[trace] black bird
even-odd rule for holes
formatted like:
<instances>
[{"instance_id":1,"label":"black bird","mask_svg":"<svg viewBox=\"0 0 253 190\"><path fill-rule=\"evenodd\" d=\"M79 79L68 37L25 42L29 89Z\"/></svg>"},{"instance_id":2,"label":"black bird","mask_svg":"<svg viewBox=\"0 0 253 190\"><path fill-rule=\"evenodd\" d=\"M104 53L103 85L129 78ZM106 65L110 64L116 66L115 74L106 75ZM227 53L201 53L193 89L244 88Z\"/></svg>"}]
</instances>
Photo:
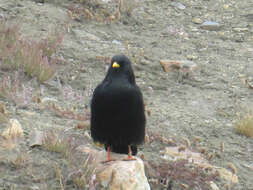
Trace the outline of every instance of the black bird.
<instances>
[{"instance_id":1,"label":"black bird","mask_svg":"<svg viewBox=\"0 0 253 190\"><path fill-rule=\"evenodd\" d=\"M111 161L110 151L129 155L127 160L133 160L132 155L137 155L137 145L138 145L144 142L145 134L145 128L146 120L144 110L144 106L142 94L138 86L136 85L134 73L129 59L124 55L117 55L112 58L110 66L104 80L98 85L94 91L91 103L91 135L94 141L104 144L108 154L108 161Z\"/></svg>"}]
</instances>

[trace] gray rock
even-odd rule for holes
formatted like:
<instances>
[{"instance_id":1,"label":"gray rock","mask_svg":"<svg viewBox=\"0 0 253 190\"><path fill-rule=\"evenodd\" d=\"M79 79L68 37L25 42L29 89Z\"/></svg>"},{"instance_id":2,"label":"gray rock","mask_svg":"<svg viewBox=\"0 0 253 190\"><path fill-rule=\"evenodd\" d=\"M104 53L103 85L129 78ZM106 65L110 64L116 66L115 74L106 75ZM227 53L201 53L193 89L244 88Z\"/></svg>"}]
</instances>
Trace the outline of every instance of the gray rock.
<instances>
[{"instance_id":1,"label":"gray rock","mask_svg":"<svg viewBox=\"0 0 253 190\"><path fill-rule=\"evenodd\" d=\"M186 7L182 4L178 2L172 2L171 4L172 6L177 8L181 10L184 10Z\"/></svg>"},{"instance_id":2,"label":"gray rock","mask_svg":"<svg viewBox=\"0 0 253 190\"><path fill-rule=\"evenodd\" d=\"M30 147L41 146L43 143L43 139L44 141L45 136L43 132L38 130L34 130L30 135L29 140L29 145Z\"/></svg>"},{"instance_id":3,"label":"gray rock","mask_svg":"<svg viewBox=\"0 0 253 190\"><path fill-rule=\"evenodd\" d=\"M212 31L217 31L221 29L222 27L223 26L219 24L219 23L211 21L206 21L199 27L202 29Z\"/></svg>"},{"instance_id":4,"label":"gray rock","mask_svg":"<svg viewBox=\"0 0 253 190\"><path fill-rule=\"evenodd\" d=\"M112 43L118 45L122 45L122 43L121 42L117 40L113 40Z\"/></svg>"}]
</instances>

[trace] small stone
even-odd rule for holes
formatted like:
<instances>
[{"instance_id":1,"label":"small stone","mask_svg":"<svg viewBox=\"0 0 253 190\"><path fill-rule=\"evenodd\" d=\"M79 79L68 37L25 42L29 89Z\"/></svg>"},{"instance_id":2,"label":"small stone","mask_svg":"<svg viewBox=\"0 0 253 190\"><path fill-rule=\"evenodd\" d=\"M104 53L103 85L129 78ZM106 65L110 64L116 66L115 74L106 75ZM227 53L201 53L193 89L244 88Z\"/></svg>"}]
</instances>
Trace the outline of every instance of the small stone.
<instances>
[{"instance_id":1,"label":"small stone","mask_svg":"<svg viewBox=\"0 0 253 190\"><path fill-rule=\"evenodd\" d=\"M180 71L186 73L191 72L197 69L198 68L197 64L191 61L187 60L162 60L161 59L160 64L163 68L164 71L167 72L176 71Z\"/></svg>"},{"instance_id":2,"label":"small stone","mask_svg":"<svg viewBox=\"0 0 253 190\"><path fill-rule=\"evenodd\" d=\"M7 139L15 138L19 137L23 137L24 135L23 130L21 126L21 125L17 119L10 119L9 123L6 129L3 131L2 136Z\"/></svg>"},{"instance_id":3,"label":"small stone","mask_svg":"<svg viewBox=\"0 0 253 190\"><path fill-rule=\"evenodd\" d=\"M41 189L37 186L34 185L30 187L29 190L39 190Z\"/></svg>"},{"instance_id":4,"label":"small stone","mask_svg":"<svg viewBox=\"0 0 253 190\"><path fill-rule=\"evenodd\" d=\"M198 24L202 24L203 22L203 20L199 18L193 18L192 21L193 23Z\"/></svg>"},{"instance_id":5,"label":"small stone","mask_svg":"<svg viewBox=\"0 0 253 190\"><path fill-rule=\"evenodd\" d=\"M190 162L194 161L195 164L201 165L206 163L206 161L201 154L202 153L195 152L193 152L189 149L187 148L186 147L184 151L180 151L179 153L178 149L181 147L177 146L175 147L166 147L164 151L164 155L163 158L169 160L187 159L188 159L189 163Z\"/></svg>"},{"instance_id":6,"label":"small stone","mask_svg":"<svg viewBox=\"0 0 253 190\"><path fill-rule=\"evenodd\" d=\"M30 147L41 146L43 143L45 136L43 132L38 130L35 130L31 133L30 134L29 141L29 145Z\"/></svg>"},{"instance_id":7,"label":"small stone","mask_svg":"<svg viewBox=\"0 0 253 190\"><path fill-rule=\"evenodd\" d=\"M199 27L202 29L212 31L217 31L221 29L221 25L219 23L211 21L206 21Z\"/></svg>"},{"instance_id":8,"label":"small stone","mask_svg":"<svg viewBox=\"0 0 253 190\"><path fill-rule=\"evenodd\" d=\"M27 116L33 116L37 114L34 112L28 111L24 110L26 111L23 111L23 115L24 114Z\"/></svg>"},{"instance_id":9,"label":"small stone","mask_svg":"<svg viewBox=\"0 0 253 190\"><path fill-rule=\"evenodd\" d=\"M148 60L144 59L143 58L140 62L140 64L144 65L148 65L150 62Z\"/></svg>"},{"instance_id":10,"label":"small stone","mask_svg":"<svg viewBox=\"0 0 253 190\"><path fill-rule=\"evenodd\" d=\"M87 130L84 132L84 136L85 136L89 139L91 140L92 139L88 131Z\"/></svg>"},{"instance_id":11,"label":"small stone","mask_svg":"<svg viewBox=\"0 0 253 190\"><path fill-rule=\"evenodd\" d=\"M111 2L113 0L101 0L102 2L107 3Z\"/></svg>"},{"instance_id":12,"label":"small stone","mask_svg":"<svg viewBox=\"0 0 253 190\"><path fill-rule=\"evenodd\" d=\"M220 177L232 183L236 183L234 184L238 183L238 178L236 174L234 174L226 169L224 168L218 167L214 167L218 172Z\"/></svg>"},{"instance_id":13,"label":"small stone","mask_svg":"<svg viewBox=\"0 0 253 190\"><path fill-rule=\"evenodd\" d=\"M199 56L193 55L187 55L187 59L190 60L196 60L198 57Z\"/></svg>"},{"instance_id":14,"label":"small stone","mask_svg":"<svg viewBox=\"0 0 253 190\"><path fill-rule=\"evenodd\" d=\"M182 66L182 64L178 61L165 60L161 60L160 63L160 64L165 72L169 72L177 70L181 70L180 69Z\"/></svg>"},{"instance_id":15,"label":"small stone","mask_svg":"<svg viewBox=\"0 0 253 190\"><path fill-rule=\"evenodd\" d=\"M238 78L245 78L246 76L246 75L239 73L238 76Z\"/></svg>"},{"instance_id":16,"label":"small stone","mask_svg":"<svg viewBox=\"0 0 253 190\"><path fill-rule=\"evenodd\" d=\"M233 28L233 31L236 32L247 32L248 30L248 28Z\"/></svg>"},{"instance_id":17,"label":"small stone","mask_svg":"<svg viewBox=\"0 0 253 190\"><path fill-rule=\"evenodd\" d=\"M43 103L50 102L57 102L57 99L48 97L45 97L41 99L42 104Z\"/></svg>"},{"instance_id":18,"label":"small stone","mask_svg":"<svg viewBox=\"0 0 253 190\"><path fill-rule=\"evenodd\" d=\"M172 2L171 5L181 10L184 10L186 7L182 4L178 2Z\"/></svg>"},{"instance_id":19,"label":"small stone","mask_svg":"<svg viewBox=\"0 0 253 190\"><path fill-rule=\"evenodd\" d=\"M228 9L230 7L228 6L230 5L227 4L223 5L224 10L225 9Z\"/></svg>"},{"instance_id":20,"label":"small stone","mask_svg":"<svg viewBox=\"0 0 253 190\"><path fill-rule=\"evenodd\" d=\"M122 45L122 43L121 42L117 40L113 40L112 43L118 45Z\"/></svg>"},{"instance_id":21,"label":"small stone","mask_svg":"<svg viewBox=\"0 0 253 190\"><path fill-rule=\"evenodd\" d=\"M220 190L218 186L212 181L210 181L209 184L212 190Z\"/></svg>"}]
</instances>

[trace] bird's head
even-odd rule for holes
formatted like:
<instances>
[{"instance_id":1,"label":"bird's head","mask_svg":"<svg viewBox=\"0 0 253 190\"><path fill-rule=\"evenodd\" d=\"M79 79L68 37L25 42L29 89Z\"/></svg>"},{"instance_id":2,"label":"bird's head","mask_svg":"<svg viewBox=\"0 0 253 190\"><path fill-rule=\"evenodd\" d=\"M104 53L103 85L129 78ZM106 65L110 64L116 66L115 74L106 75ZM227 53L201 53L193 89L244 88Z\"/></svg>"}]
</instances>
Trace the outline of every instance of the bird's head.
<instances>
[{"instance_id":1,"label":"bird's head","mask_svg":"<svg viewBox=\"0 0 253 190\"><path fill-rule=\"evenodd\" d=\"M131 61L124 55L117 55L112 58L110 66L108 71L106 79L108 77L112 79L118 77L122 77L127 78L130 83L135 84L135 78L133 70L131 66Z\"/></svg>"}]
</instances>

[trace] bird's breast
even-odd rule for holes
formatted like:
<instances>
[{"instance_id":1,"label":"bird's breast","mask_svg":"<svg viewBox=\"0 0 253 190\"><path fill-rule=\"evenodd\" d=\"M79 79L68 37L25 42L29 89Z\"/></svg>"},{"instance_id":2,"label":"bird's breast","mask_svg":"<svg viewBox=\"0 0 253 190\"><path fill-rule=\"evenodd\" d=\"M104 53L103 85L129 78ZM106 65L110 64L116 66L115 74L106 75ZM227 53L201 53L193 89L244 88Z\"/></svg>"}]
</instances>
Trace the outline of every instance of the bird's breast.
<instances>
[{"instance_id":1,"label":"bird's breast","mask_svg":"<svg viewBox=\"0 0 253 190\"><path fill-rule=\"evenodd\" d=\"M135 94L137 93L135 88L132 86L128 84L122 84L114 83L110 83L104 88L103 93L103 97L105 106L112 111L122 111L124 108L129 110L130 111L129 109L134 106L134 103L136 100L137 95Z\"/></svg>"}]
</instances>

